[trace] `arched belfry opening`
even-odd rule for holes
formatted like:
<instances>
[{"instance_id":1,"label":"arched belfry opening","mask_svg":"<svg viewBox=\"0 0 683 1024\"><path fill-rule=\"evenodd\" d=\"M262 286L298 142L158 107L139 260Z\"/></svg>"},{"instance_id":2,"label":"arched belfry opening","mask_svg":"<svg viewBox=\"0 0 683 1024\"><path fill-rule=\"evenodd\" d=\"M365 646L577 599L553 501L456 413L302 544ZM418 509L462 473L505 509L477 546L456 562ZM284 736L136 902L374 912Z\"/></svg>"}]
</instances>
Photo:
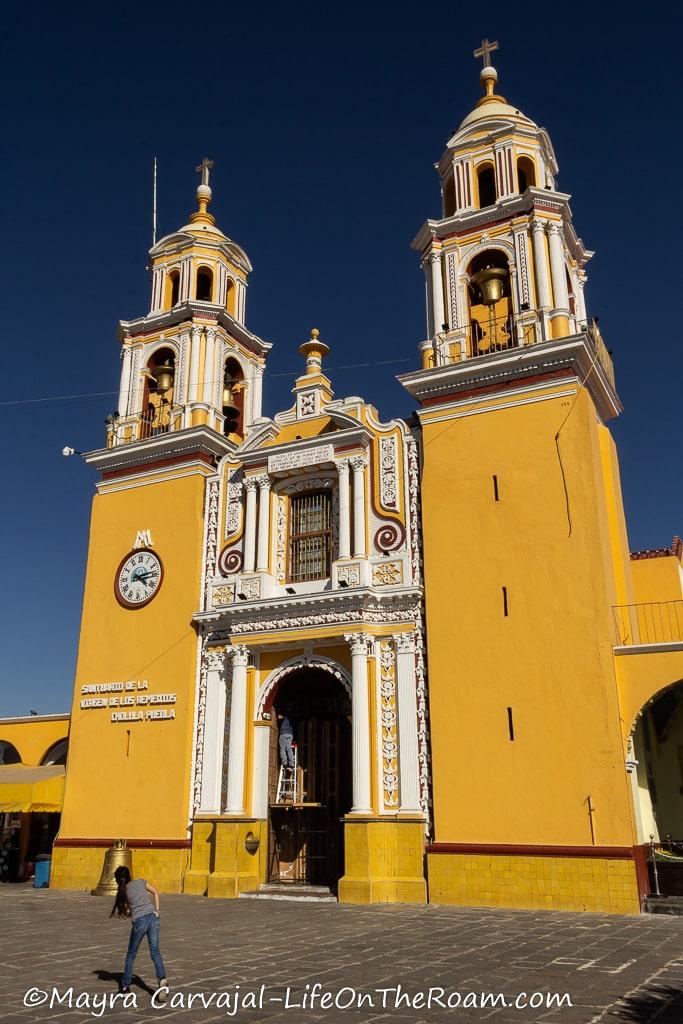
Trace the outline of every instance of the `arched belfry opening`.
<instances>
[{"instance_id":1,"label":"arched belfry opening","mask_svg":"<svg viewBox=\"0 0 683 1024\"><path fill-rule=\"evenodd\" d=\"M244 415L245 393L244 373L238 361L231 357L226 360L224 368L222 391L222 413L224 417L223 431L226 436L235 435L239 438L244 437Z\"/></svg>"},{"instance_id":2,"label":"arched belfry opening","mask_svg":"<svg viewBox=\"0 0 683 1024\"><path fill-rule=\"evenodd\" d=\"M179 301L180 271L176 269L171 271L168 275L166 283L166 299L165 308L169 309L176 305Z\"/></svg>"},{"instance_id":3,"label":"arched belfry opening","mask_svg":"<svg viewBox=\"0 0 683 1024\"><path fill-rule=\"evenodd\" d=\"M513 344L514 333L511 282L507 256L501 250L486 250L473 258L468 268L469 281L468 294L470 321L470 355L475 356L506 349Z\"/></svg>"},{"instance_id":4,"label":"arched belfry opening","mask_svg":"<svg viewBox=\"0 0 683 1024\"><path fill-rule=\"evenodd\" d=\"M487 162L478 166L476 172L479 203L479 208L484 208L495 204L497 199L495 171L493 163Z\"/></svg>"},{"instance_id":5,"label":"arched belfry opening","mask_svg":"<svg viewBox=\"0 0 683 1024\"><path fill-rule=\"evenodd\" d=\"M171 348L162 348L153 353L148 362L144 375L144 383L140 430L141 439L168 432L171 424L171 413L174 402L175 368L175 354Z\"/></svg>"},{"instance_id":6,"label":"arched belfry opening","mask_svg":"<svg viewBox=\"0 0 683 1024\"><path fill-rule=\"evenodd\" d=\"M518 192L521 194L525 192L527 188L536 186L536 175L534 162L530 157L524 156L517 159L517 172Z\"/></svg>"},{"instance_id":7,"label":"arched belfry opening","mask_svg":"<svg viewBox=\"0 0 683 1024\"><path fill-rule=\"evenodd\" d=\"M453 172L447 178L444 184L443 202L444 212L444 216L449 217L453 215L456 211L456 194Z\"/></svg>"},{"instance_id":8,"label":"arched belfry opening","mask_svg":"<svg viewBox=\"0 0 683 1024\"><path fill-rule=\"evenodd\" d=\"M237 294L235 284L229 277L226 286L226 296L225 305L227 310L232 316L236 316L236 304Z\"/></svg>"},{"instance_id":9,"label":"arched belfry opening","mask_svg":"<svg viewBox=\"0 0 683 1024\"><path fill-rule=\"evenodd\" d=\"M211 302L213 297L213 273L210 268L203 266L198 268L197 272L196 289L196 296L197 300Z\"/></svg>"},{"instance_id":10,"label":"arched belfry opening","mask_svg":"<svg viewBox=\"0 0 683 1024\"><path fill-rule=\"evenodd\" d=\"M313 665L296 669L284 677L269 696L266 709L271 715L268 791L269 829L268 879L270 883L281 884L329 886L332 891L343 873L343 817L350 811L352 804L351 698L345 686L334 673ZM297 762L297 785L294 799L278 790L281 762L279 735L285 721L290 722Z\"/></svg>"}]
</instances>

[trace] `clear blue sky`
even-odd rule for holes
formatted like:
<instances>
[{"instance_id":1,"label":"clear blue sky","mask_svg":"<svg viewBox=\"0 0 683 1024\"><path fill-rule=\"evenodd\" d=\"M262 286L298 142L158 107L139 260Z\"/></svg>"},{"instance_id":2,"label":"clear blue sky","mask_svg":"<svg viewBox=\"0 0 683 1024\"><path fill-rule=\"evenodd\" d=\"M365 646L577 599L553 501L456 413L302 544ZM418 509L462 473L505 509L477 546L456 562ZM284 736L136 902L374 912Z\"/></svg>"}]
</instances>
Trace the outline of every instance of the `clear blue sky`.
<instances>
[{"instance_id":1,"label":"clear blue sky","mask_svg":"<svg viewBox=\"0 0 683 1024\"><path fill-rule=\"evenodd\" d=\"M104 417L116 406L119 368L116 321L144 314L150 305L146 253L151 240L151 158L159 157L160 233L178 228L194 207L195 167L205 154L215 160L213 211L222 229L245 248L255 268L248 293L247 324L274 344L263 394L267 415L289 405L292 378L301 370L297 347L315 325L333 350L328 360L337 394L362 394L388 416L408 414L413 406L393 376L418 365L417 344L425 335L423 277L409 243L423 220L439 214L439 188L433 166L450 134L480 95L474 49L485 35L498 41L499 92L549 130L560 165L559 188L570 193L576 228L596 256L589 266L588 302L613 350L624 414L613 427L619 446L631 547L661 547L682 530L680 452L680 323L672 311L681 276L677 249L681 154L678 67L661 41L680 37L679 5L643 6L615 19L615 5L575 4L543 9L498 3L474 6L434 3L167 3L35 4L5 8L0 25L0 65L4 83L1 252L3 291L0 403L0 421L4 489L0 605L0 716L68 710L74 673L94 473L80 460L60 457L65 443L86 451L104 444ZM103 397L32 402L28 400L95 393ZM364 369L333 369L360 362L378 364Z\"/></svg>"}]
</instances>

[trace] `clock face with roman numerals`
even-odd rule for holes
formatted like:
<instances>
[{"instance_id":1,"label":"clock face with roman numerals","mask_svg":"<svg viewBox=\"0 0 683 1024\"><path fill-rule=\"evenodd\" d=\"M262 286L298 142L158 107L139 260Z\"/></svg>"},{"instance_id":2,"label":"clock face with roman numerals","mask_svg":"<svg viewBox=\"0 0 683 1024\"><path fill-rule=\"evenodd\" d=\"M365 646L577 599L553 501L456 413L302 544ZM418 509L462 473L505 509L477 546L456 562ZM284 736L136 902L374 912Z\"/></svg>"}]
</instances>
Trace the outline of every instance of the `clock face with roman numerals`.
<instances>
[{"instance_id":1,"label":"clock face with roman numerals","mask_svg":"<svg viewBox=\"0 0 683 1024\"><path fill-rule=\"evenodd\" d=\"M115 595L120 604L129 609L136 609L147 605L154 597L160 588L163 578L163 567L160 559L156 553L147 547L133 551L124 557L117 570L114 583Z\"/></svg>"}]
</instances>

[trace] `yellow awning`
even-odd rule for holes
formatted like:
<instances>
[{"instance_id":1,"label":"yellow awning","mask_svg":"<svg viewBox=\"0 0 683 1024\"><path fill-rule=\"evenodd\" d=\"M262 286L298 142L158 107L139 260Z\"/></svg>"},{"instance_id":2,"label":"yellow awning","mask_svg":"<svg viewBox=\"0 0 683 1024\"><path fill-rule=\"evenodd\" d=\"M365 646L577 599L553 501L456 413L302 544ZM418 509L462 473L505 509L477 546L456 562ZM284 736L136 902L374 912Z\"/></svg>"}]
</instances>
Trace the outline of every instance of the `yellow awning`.
<instances>
[{"instance_id":1,"label":"yellow awning","mask_svg":"<svg viewBox=\"0 0 683 1024\"><path fill-rule=\"evenodd\" d=\"M14 765L0 766L0 812L62 812L65 771L64 766L53 765L36 767L16 764Z\"/></svg>"}]
</instances>

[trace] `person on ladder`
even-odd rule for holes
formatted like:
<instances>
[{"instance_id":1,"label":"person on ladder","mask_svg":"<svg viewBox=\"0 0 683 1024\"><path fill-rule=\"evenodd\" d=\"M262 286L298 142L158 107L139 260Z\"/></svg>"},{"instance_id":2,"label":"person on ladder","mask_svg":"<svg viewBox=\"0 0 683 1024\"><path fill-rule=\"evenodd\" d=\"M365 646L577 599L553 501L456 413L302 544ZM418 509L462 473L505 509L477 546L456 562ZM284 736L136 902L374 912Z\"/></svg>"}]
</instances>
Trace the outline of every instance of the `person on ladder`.
<instances>
[{"instance_id":1,"label":"person on ladder","mask_svg":"<svg viewBox=\"0 0 683 1024\"><path fill-rule=\"evenodd\" d=\"M279 714L278 718L280 722L279 733L279 748L281 764L284 768L294 769L295 761L293 746L293 728L290 720L288 714Z\"/></svg>"}]
</instances>

